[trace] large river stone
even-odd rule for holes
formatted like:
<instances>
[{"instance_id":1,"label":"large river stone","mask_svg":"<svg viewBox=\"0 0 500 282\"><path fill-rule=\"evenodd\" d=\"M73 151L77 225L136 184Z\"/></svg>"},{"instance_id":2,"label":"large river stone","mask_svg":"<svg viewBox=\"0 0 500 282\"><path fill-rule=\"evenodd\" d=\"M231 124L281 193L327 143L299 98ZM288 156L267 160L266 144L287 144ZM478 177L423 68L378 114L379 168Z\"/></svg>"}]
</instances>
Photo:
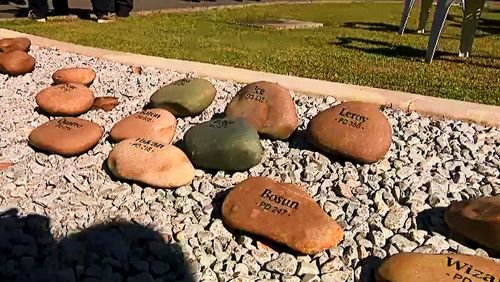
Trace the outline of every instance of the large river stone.
<instances>
[{"instance_id":1,"label":"large river stone","mask_svg":"<svg viewBox=\"0 0 500 282\"><path fill-rule=\"evenodd\" d=\"M273 139L287 139L294 132L298 125L298 119L295 105L288 90L278 84L264 81L260 81L247 85L241 89L227 106L225 110L226 116L233 118L243 117L254 126L258 132Z\"/></svg>"},{"instance_id":2,"label":"large river stone","mask_svg":"<svg viewBox=\"0 0 500 282\"><path fill-rule=\"evenodd\" d=\"M156 108L164 108L171 112L174 116L179 117L193 116L199 114L209 106L215 98L216 90L212 84L207 80L199 78L186 78L174 82L157 90L150 98L150 106Z\"/></svg>"},{"instance_id":3,"label":"large river stone","mask_svg":"<svg viewBox=\"0 0 500 282\"><path fill-rule=\"evenodd\" d=\"M55 84L64 84L71 83L82 84L86 86L90 86L93 82L96 76L95 70L88 68L78 67L80 68L67 68L58 70L52 74L52 78Z\"/></svg>"},{"instance_id":4,"label":"large river stone","mask_svg":"<svg viewBox=\"0 0 500 282\"><path fill-rule=\"evenodd\" d=\"M385 260L376 273L376 280L380 282L449 282L457 281L466 282L496 282L500 281L500 264L484 257L455 254L433 254L411 253L401 253L392 256Z\"/></svg>"},{"instance_id":5,"label":"large river stone","mask_svg":"<svg viewBox=\"0 0 500 282\"><path fill-rule=\"evenodd\" d=\"M135 138L131 139L127 139L117 144L110 153L107 162L110 171L118 178L136 181L160 188L173 188L189 184L193 179L195 174L193 166L185 154L178 148L169 144L142 138Z\"/></svg>"},{"instance_id":6,"label":"large river stone","mask_svg":"<svg viewBox=\"0 0 500 282\"><path fill-rule=\"evenodd\" d=\"M73 116L82 114L88 111L92 106L94 102L94 93L87 87L80 84L70 83L72 84L62 84L46 88L36 95L36 102L40 108L47 113L54 115L69 116Z\"/></svg>"},{"instance_id":7,"label":"large river stone","mask_svg":"<svg viewBox=\"0 0 500 282\"><path fill-rule=\"evenodd\" d=\"M453 203L448 208L445 213L445 220L450 228L468 238L496 250L500 251L500 196L493 196L491 197L481 197Z\"/></svg>"},{"instance_id":8,"label":"large river stone","mask_svg":"<svg viewBox=\"0 0 500 282\"><path fill-rule=\"evenodd\" d=\"M16 50L14 51L0 53L0 73L4 73L12 76L16 76L25 74L33 71L36 63L33 57L27 53L23 51Z\"/></svg>"},{"instance_id":9,"label":"large river stone","mask_svg":"<svg viewBox=\"0 0 500 282\"><path fill-rule=\"evenodd\" d=\"M254 166L260 162L263 151L257 131L248 123L242 119L231 119L226 118L209 121L193 127L188 130L184 136L184 145L186 153L194 165L200 168L230 171L237 171L246 170Z\"/></svg>"},{"instance_id":10,"label":"large river stone","mask_svg":"<svg viewBox=\"0 0 500 282\"><path fill-rule=\"evenodd\" d=\"M279 183L264 177L248 178L236 186L226 197L223 203L222 213L225 223L233 228L256 234L286 245L298 252L311 255L335 246L342 240L343 232L339 225L326 214L321 208L307 193L302 187L291 184Z\"/></svg>"},{"instance_id":11,"label":"large river stone","mask_svg":"<svg viewBox=\"0 0 500 282\"><path fill-rule=\"evenodd\" d=\"M0 51L3 52L9 52L17 50L25 52L27 52L30 50L31 42L28 38L3 38L5 39L0 39Z\"/></svg>"}]
</instances>

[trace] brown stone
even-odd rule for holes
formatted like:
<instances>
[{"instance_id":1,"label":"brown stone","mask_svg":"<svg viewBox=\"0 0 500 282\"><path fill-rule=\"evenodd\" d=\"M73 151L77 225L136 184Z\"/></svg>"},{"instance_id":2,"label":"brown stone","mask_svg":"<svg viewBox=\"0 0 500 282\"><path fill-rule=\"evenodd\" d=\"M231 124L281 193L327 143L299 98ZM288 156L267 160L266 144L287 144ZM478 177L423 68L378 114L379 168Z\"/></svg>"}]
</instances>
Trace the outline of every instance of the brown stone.
<instances>
[{"instance_id":1,"label":"brown stone","mask_svg":"<svg viewBox=\"0 0 500 282\"><path fill-rule=\"evenodd\" d=\"M5 39L0 39L0 51L3 52L9 52L18 50L20 51L27 52L30 50L31 42L28 38L3 38Z\"/></svg>"},{"instance_id":2,"label":"brown stone","mask_svg":"<svg viewBox=\"0 0 500 282\"><path fill-rule=\"evenodd\" d=\"M44 151L66 156L72 156L81 154L87 151L96 145L102 136L103 132L102 127L95 123L78 118L70 117L65 118L60 118L49 121L34 129L29 136L29 143L34 147Z\"/></svg>"},{"instance_id":3,"label":"brown stone","mask_svg":"<svg viewBox=\"0 0 500 282\"><path fill-rule=\"evenodd\" d=\"M0 162L0 171L4 170L14 165L13 163L7 162Z\"/></svg>"},{"instance_id":4,"label":"brown stone","mask_svg":"<svg viewBox=\"0 0 500 282\"><path fill-rule=\"evenodd\" d=\"M480 243L490 248L500 251L500 196L493 196L491 197L481 197L453 203L449 206L445 213L445 220L450 228L454 231L472 240Z\"/></svg>"},{"instance_id":5,"label":"brown stone","mask_svg":"<svg viewBox=\"0 0 500 282\"><path fill-rule=\"evenodd\" d=\"M133 74L141 75L142 73L142 67L140 66L133 66L132 65L131 70Z\"/></svg>"},{"instance_id":6,"label":"brown stone","mask_svg":"<svg viewBox=\"0 0 500 282\"><path fill-rule=\"evenodd\" d=\"M0 54L0 73L4 73L12 76L16 76L25 74L33 71L36 63L34 58L26 52L17 50L16 51L6 52Z\"/></svg>"},{"instance_id":7,"label":"brown stone","mask_svg":"<svg viewBox=\"0 0 500 282\"><path fill-rule=\"evenodd\" d=\"M141 137L158 141L168 144L171 142L174 137L177 123L176 119L168 110L157 108L150 109L139 112L125 118L116 123L111 130L110 137L115 141L119 142L125 139Z\"/></svg>"},{"instance_id":8,"label":"brown stone","mask_svg":"<svg viewBox=\"0 0 500 282\"><path fill-rule=\"evenodd\" d=\"M295 105L288 90L278 84L264 81L260 81L247 85L239 91L225 109L225 114L229 117L234 118L241 117L245 119L254 126L259 133L274 139L288 139L298 126L298 119Z\"/></svg>"},{"instance_id":9,"label":"brown stone","mask_svg":"<svg viewBox=\"0 0 500 282\"><path fill-rule=\"evenodd\" d=\"M376 273L376 281L383 282L450 282L454 281L467 282L496 282L500 281L500 264L484 257L454 254L432 254L410 253L401 253L392 256L385 260Z\"/></svg>"},{"instance_id":10,"label":"brown stone","mask_svg":"<svg viewBox=\"0 0 500 282\"><path fill-rule=\"evenodd\" d=\"M96 76L96 74L94 70L90 68L67 68L65 69L61 69L55 72L52 77L54 84L64 84L71 83L82 84L86 86L90 86L93 82Z\"/></svg>"},{"instance_id":11,"label":"brown stone","mask_svg":"<svg viewBox=\"0 0 500 282\"><path fill-rule=\"evenodd\" d=\"M324 151L342 156L346 158L364 163L373 163L384 157L390 147L392 139L392 131L391 126L385 116L379 109L378 105L360 102L345 102L322 112L315 116L310 122L308 128L308 133L310 140L315 146Z\"/></svg>"},{"instance_id":12,"label":"brown stone","mask_svg":"<svg viewBox=\"0 0 500 282\"><path fill-rule=\"evenodd\" d=\"M117 144L110 153L107 162L108 166L113 174L118 178L136 181L160 188L173 188L189 184L194 179L194 168L189 160L182 150L174 146L161 142L143 138L134 138L132 139L127 139Z\"/></svg>"},{"instance_id":13,"label":"brown stone","mask_svg":"<svg viewBox=\"0 0 500 282\"><path fill-rule=\"evenodd\" d=\"M36 95L36 102L41 109L46 112L53 115L72 116L81 114L87 112L92 106L94 102L94 94L89 88L83 85L71 83L72 84L62 84L54 86L51 86L43 90Z\"/></svg>"},{"instance_id":14,"label":"brown stone","mask_svg":"<svg viewBox=\"0 0 500 282\"><path fill-rule=\"evenodd\" d=\"M226 197L223 203L222 214L225 223L233 228L256 234L285 245L299 252L306 254L314 254L335 246L340 242L343 236L343 232L339 225L327 215L302 187L296 185L276 182L271 179L262 177L248 178L236 186Z\"/></svg>"},{"instance_id":15,"label":"brown stone","mask_svg":"<svg viewBox=\"0 0 500 282\"><path fill-rule=\"evenodd\" d=\"M119 105L119 99L114 97L108 96L105 97L96 97L93 104L91 109L95 110L99 109L103 110L107 112L112 110L118 105Z\"/></svg>"}]
</instances>

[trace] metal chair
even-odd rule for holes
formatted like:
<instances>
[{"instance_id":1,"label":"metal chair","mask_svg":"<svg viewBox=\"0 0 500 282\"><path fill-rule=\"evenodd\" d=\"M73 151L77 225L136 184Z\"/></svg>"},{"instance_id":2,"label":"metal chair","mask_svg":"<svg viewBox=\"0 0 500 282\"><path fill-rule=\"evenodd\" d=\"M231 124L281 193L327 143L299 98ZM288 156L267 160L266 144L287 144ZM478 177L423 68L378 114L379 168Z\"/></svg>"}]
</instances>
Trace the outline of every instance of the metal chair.
<instances>
[{"instance_id":1,"label":"metal chair","mask_svg":"<svg viewBox=\"0 0 500 282\"><path fill-rule=\"evenodd\" d=\"M433 0L422 0L421 9L420 11L419 22L417 30L418 33L424 33L425 31L425 27L427 23L430 13ZM405 4L400 24L399 30L398 34L403 35L405 29L412 9L415 2L415 0L405 0Z\"/></svg>"}]
</instances>

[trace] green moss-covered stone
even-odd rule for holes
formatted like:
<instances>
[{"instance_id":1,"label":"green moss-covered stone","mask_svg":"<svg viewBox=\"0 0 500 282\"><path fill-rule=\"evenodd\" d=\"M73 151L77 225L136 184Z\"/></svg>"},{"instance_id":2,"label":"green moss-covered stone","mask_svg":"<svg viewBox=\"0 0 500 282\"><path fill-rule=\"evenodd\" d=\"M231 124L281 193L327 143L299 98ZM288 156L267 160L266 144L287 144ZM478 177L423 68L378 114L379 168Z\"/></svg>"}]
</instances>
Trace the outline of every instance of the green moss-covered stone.
<instances>
[{"instance_id":1,"label":"green moss-covered stone","mask_svg":"<svg viewBox=\"0 0 500 282\"><path fill-rule=\"evenodd\" d=\"M234 119L225 118L213 120L193 127L186 132L183 145L187 155L195 167L208 169L212 169L230 171L239 171L246 170L254 166L260 162L263 151L257 131L247 122L242 119Z\"/></svg>"},{"instance_id":2,"label":"green moss-covered stone","mask_svg":"<svg viewBox=\"0 0 500 282\"><path fill-rule=\"evenodd\" d=\"M199 114L209 106L215 98L216 90L210 82L204 79L198 78L186 78L174 82L157 90L150 98L150 106L157 108L164 108L171 112L174 116L179 117L193 116Z\"/></svg>"}]
</instances>

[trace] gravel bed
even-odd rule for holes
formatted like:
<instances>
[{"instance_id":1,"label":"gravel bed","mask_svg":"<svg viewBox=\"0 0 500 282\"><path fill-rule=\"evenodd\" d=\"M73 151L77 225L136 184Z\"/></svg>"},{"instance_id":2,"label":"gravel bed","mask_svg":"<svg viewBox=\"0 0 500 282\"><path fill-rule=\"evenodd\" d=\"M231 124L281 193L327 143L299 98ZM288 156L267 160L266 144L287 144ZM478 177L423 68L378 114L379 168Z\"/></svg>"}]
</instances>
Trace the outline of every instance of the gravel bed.
<instances>
[{"instance_id":1,"label":"gravel bed","mask_svg":"<svg viewBox=\"0 0 500 282\"><path fill-rule=\"evenodd\" d=\"M454 201L484 195L500 195L500 130L463 122L422 117L417 114L385 109L385 113L393 127L393 143L387 156L376 164L360 165L331 158L315 151L307 143L303 133L310 118L338 102L333 98L315 98L294 94L300 120L299 130L289 142L261 140L265 151L262 163L246 172L229 174L222 172L210 173L198 170L193 184L173 190L156 190L149 187L113 179L103 168L103 164L113 145L105 138L114 123L142 108L156 89L175 80L191 75L144 67L142 75L131 74L129 66L56 50L33 46L31 53L37 60L37 67L33 73L15 78L0 74L0 162L11 162L16 164L0 173L0 212L17 209L0 217L0 262L2 266L0 277L11 277L56 268L60 281L177 281L247 281L371 281L371 271L381 258L403 251L431 253L458 253L492 256L491 252L451 236L443 220L442 209ZM303 256L254 236L227 229L222 225L220 210L225 192L249 176L266 176L282 181L303 185L324 210L345 229L344 240L336 247L313 256ZM106 134L97 146L84 155L68 158L36 152L28 146L27 137L32 129L49 119L36 111L35 94L51 84L51 74L57 69L71 66L88 66L96 69L97 77L91 88L97 96L115 96L121 102L112 112L92 111L80 116L104 126ZM218 91L214 103L199 117L178 119L176 140L180 140L188 128L222 113L226 105L242 85L237 83L210 79ZM193 274L183 273L181 263L188 264ZM114 219L132 223L110 224ZM50 230L45 227L49 219Z\"/></svg>"}]
</instances>

